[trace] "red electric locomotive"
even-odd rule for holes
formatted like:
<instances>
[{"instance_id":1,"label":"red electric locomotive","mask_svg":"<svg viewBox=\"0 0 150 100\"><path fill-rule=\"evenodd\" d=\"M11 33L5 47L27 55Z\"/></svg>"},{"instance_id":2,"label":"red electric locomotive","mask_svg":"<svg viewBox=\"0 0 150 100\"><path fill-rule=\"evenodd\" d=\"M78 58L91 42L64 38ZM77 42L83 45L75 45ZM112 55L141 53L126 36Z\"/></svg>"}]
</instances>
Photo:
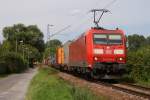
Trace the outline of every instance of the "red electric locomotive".
<instances>
[{"instance_id":1,"label":"red electric locomotive","mask_svg":"<svg viewBox=\"0 0 150 100\"><path fill-rule=\"evenodd\" d=\"M103 29L93 28L83 34L76 40L71 43L69 47L69 65L67 65L73 67L78 71L79 71L83 73L86 72L90 72L93 77L101 77L101 78L109 76L119 76L123 74L125 70L126 58L126 38L123 31L118 29L114 30L109 30Z\"/></svg>"}]
</instances>

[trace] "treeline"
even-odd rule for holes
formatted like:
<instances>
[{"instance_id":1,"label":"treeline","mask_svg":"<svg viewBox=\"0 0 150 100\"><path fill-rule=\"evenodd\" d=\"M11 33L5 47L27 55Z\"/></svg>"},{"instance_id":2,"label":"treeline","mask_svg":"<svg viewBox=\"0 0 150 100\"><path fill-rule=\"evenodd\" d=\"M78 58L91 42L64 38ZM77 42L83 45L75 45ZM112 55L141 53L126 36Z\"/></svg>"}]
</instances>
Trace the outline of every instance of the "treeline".
<instances>
[{"instance_id":1,"label":"treeline","mask_svg":"<svg viewBox=\"0 0 150 100\"><path fill-rule=\"evenodd\" d=\"M1 45L0 43L0 74L12 73L16 72L18 73L23 71L29 67L33 67L33 62L38 61L40 61L42 58L42 54L44 50L44 45L43 34L38 28L36 25L32 25L26 26L23 24L15 24L15 25L7 27L6 26L3 30L3 36L5 39Z\"/></svg>"},{"instance_id":2,"label":"treeline","mask_svg":"<svg viewBox=\"0 0 150 100\"><path fill-rule=\"evenodd\" d=\"M58 47L62 46L62 42L61 41L57 39L52 39L54 40L50 40L46 42L45 46L45 50L43 54L43 57L46 58L50 57L51 56L55 56L56 50Z\"/></svg>"},{"instance_id":3,"label":"treeline","mask_svg":"<svg viewBox=\"0 0 150 100\"><path fill-rule=\"evenodd\" d=\"M128 50L127 55L128 53L127 60L127 70L130 78L131 78L135 81L139 81L150 82L150 36L146 37L142 36L144 35L132 34L134 35L130 35L126 38L128 38Z\"/></svg>"}]
</instances>

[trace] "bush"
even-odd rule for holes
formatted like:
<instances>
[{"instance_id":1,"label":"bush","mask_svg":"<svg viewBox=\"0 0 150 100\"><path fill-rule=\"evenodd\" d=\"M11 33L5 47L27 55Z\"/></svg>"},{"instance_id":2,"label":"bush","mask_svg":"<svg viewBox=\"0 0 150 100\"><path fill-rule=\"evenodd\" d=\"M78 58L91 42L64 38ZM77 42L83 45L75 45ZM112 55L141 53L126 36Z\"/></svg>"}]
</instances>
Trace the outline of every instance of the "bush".
<instances>
[{"instance_id":1,"label":"bush","mask_svg":"<svg viewBox=\"0 0 150 100\"><path fill-rule=\"evenodd\" d=\"M150 79L149 75L150 77L150 46L147 46L143 47L134 52L132 51L133 52L129 51L128 54L128 58L127 65L128 71L131 77L137 81L142 81L140 80L144 81L148 81Z\"/></svg>"},{"instance_id":2,"label":"bush","mask_svg":"<svg viewBox=\"0 0 150 100\"><path fill-rule=\"evenodd\" d=\"M7 52L1 55L0 56L0 73L19 73L25 70L26 68L27 70L27 64L28 66L26 59L25 61L21 55L14 52Z\"/></svg>"},{"instance_id":3,"label":"bush","mask_svg":"<svg viewBox=\"0 0 150 100\"><path fill-rule=\"evenodd\" d=\"M7 67L5 63L4 62L0 62L0 74L6 74L7 72Z\"/></svg>"}]
</instances>

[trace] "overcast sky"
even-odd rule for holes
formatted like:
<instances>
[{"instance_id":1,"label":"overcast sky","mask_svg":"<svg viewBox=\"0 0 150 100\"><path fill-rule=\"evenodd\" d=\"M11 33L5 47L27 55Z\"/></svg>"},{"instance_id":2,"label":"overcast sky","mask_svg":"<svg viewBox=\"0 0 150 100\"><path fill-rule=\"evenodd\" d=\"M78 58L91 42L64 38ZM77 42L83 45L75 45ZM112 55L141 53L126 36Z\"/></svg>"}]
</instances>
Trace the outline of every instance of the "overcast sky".
<instances>
[{"instance_id":1,"label":"overcast sky","mask_svg":"<svg viewBox=\"0 0 150 100\"><path fill-rule=\"evenodd\" d=\"M127 33L125 34L132 34L136 33L139 34L150 35L150 0L0 0L0 32L1 34L2 32L3 27L8 26L12 26L13 24L22 23L26 25L36 25L41 29L45 36L45 40L46 40L47 34L47 24L53 24L54 26L50 28L50 33L55 33L60 30L68 26L68 24L72 26L66 30L62 32L62 35L57 35L52 38L57 38L61 40L63 42L68 40L73 39L83 32L94 24L90 23L92 22L91 14L87 12L93 8L102 8L106 6L108 7L108 8L111 12L111 14L105 14L100 24L106 28L114 28L118 27L122 29ZM113 1L115 1L112 5L108 5ZM0 34L0 39L2 42L2 35Z\"/></svg>"}]
</instances>

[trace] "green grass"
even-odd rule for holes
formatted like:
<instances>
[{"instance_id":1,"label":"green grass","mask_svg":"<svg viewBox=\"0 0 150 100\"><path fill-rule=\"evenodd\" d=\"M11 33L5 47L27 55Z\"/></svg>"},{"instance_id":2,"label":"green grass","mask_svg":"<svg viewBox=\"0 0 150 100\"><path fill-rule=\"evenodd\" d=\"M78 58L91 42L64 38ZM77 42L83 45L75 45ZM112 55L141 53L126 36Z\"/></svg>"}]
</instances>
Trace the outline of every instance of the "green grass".
<instances>
[{"instance_id":1,"label":"green grass","mask_svg":"<svg viewBox=\"0 0 150 100\"><path fill-rule=\"evenodd\" d=\"M150 89L150 78L149 80L145 82L146 81L139 81L135 83L138 85L140 85L145 87L149 87Z\"/></svg>"},{"instance_id":2,"label":"green grass","mask_svg":"<svg viewBox=\"0 0 150 100\"><path fill-rule=\"evenodd\" d=\"M63 80L57 76L57 71L51 68L41 68L38 73L32 80L29 87L26 97L26 100L105 100L105 97L95 96L97 95L92 94L92 93L89 89L84 87L84 88L74 86Z\"/></svg>"},{"instance_id":3,"label":"green grass","mask_svg":"<svg viewBox=\"0 0 150 100\"><path fill-rule=\"evenodd\" d=\"M129 75L125 75L121 80L121 82L124 82L133 83L141 86L148 87L150 88L150 79L146 81L139 80L135 80Z\"/></svg>"}]
</instances>

